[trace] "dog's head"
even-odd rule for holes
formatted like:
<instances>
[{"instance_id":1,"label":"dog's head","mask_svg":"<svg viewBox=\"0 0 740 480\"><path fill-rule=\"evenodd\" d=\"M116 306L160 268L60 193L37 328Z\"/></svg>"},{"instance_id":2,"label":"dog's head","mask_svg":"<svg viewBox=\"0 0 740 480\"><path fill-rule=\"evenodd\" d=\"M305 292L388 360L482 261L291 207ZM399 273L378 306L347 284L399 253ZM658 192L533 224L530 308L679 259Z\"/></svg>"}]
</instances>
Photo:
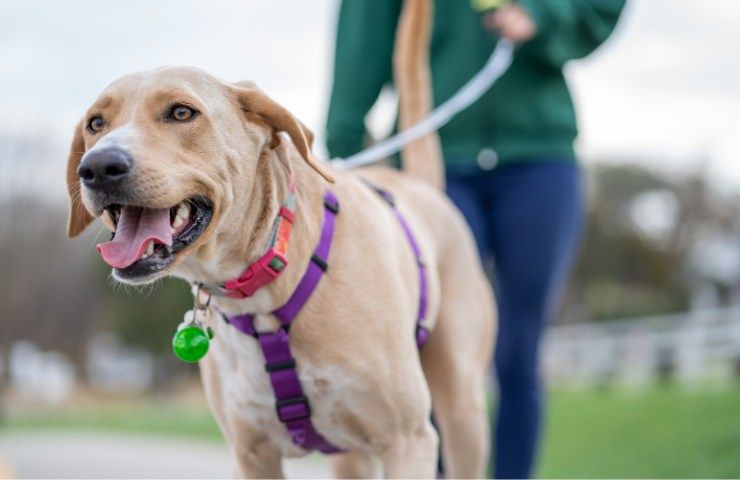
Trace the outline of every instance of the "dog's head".
<instances>
[{"instance_id":1,"label":"dog's head","mask_svg":"<svg viewBox=\"0 0 740 480\"><path fill-rule=\"evenodd\" d=\"M115 278L128 283L147 283L167 274L188 255L213 241L244 213L233 210L248 203L237 199L249 199L258 180L257 169L266 149L276 144L278 131L286 132L303 160L330 181L329 176L311 156L312 134L286 110L249 82L225 83L197 69L176 67L129 75L111 84L94 103L76 129L67 167L67 183L71 201L68 231L70 236L77 236L98 215L114 232L111 241L100 245L99 250L105 261L112 266Z\"/></svg>"}]
</instances>

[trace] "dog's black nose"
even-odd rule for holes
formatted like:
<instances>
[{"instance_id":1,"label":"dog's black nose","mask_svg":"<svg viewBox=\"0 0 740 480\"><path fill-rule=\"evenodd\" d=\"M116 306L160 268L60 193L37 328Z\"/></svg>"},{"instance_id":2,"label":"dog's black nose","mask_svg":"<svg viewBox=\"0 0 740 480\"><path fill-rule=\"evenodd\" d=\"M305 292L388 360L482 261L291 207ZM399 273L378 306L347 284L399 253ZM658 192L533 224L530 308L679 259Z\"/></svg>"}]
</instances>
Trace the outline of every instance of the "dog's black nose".
<instances>
[{"instance_id":1,"label":"dog's black nose","mask_svg":"<svg viewBox=\"0 0 740 480\"><path fill-rule=\"evenodd\" d=\"M93 189L98 190L107 190L119 186L130 175L133 165L133 160L129 154L119 148L109 147L91 152L85 156L77 171L78 175L86 187Z\"/></svg>"}]
</instances>

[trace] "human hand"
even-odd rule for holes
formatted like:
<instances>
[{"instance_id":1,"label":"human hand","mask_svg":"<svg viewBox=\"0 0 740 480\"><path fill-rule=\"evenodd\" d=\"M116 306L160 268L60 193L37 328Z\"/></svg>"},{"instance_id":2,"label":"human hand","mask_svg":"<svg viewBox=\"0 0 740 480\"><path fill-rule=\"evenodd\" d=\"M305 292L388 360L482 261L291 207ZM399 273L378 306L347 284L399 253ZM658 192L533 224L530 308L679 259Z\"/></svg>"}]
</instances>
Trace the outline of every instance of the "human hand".
<instances>
[{"instance_id":1,"label":"human hand","mask_svg":"<svg viewBox=\"0 0 740 480\"><path fill-rule=\"evenodd\" d=\"M537 27L536 25L525 9L515 4L510 4L485 15L483 19L484 26L488 29L495 32L502 37L510 40L516 43L523 43L533 38L537 32Z\"/></svg>"}]
</instances>

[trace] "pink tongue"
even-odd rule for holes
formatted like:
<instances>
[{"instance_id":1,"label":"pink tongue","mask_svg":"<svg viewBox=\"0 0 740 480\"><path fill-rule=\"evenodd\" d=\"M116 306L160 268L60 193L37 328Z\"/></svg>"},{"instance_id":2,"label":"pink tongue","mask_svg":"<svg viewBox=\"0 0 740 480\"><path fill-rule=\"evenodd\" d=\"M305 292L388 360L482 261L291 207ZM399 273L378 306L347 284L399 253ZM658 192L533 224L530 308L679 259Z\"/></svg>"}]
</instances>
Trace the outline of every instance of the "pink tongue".
<instances>
[{"instance_id":1,"label":"pink tongue","mask_svg":"<svg viewBox=\"0 0 740 480\"><path fill-rule=\"evenodd\" d=\"M154 244L172 245L172 239L169 209L153 209L137 207L123 207L120 216L114 238L110 241L96 245L97 249L106 263L115 268L125 268L139 260L145 251L150 240L154 240Z\"/></svg>"}]
</instances>

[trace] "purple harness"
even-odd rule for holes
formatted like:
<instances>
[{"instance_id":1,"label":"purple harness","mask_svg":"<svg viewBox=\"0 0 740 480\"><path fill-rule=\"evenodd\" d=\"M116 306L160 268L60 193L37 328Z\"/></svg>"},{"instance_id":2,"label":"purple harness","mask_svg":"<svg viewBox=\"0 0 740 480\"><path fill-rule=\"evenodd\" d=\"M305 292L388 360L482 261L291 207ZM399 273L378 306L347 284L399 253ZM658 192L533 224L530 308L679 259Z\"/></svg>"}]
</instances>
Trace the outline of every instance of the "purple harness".
<instances>
[{"instance_id":1,"label":"purple harness","mask_svg":"<svg viewBox=\"0 0 740 480\"><path fill-rule=\"evenodd\" d=\"M245 314L228 317L224 316L225 320L240 331L257 339L265 359L265 368L269 376L276 400L276 411L278 418L285 426L294 444L307 450L318 450L324 453L335 453L343 451L328 442L315 428L311 420L311 411L308 399L302 389L289 343L289 329L294 319L311 296L322 276L328 269L328 259L334 231L335 217L339 211L339 203L337 198L332 192L327 191L324 198L324 218L319 242L312 256L307 269L289 300L281 307L271 313L280 321L281 326L276 332L258 333L254 326L254 314ZM391 206L405 233L417 262L420 281L420 294L415 336L418 348L422 348L430 333L424 324L428 298L428 286L425 266L421 259L420 249L405 219L396 208L392 195L375 187L371 186Z\"/></svg>"}]
</instances>

